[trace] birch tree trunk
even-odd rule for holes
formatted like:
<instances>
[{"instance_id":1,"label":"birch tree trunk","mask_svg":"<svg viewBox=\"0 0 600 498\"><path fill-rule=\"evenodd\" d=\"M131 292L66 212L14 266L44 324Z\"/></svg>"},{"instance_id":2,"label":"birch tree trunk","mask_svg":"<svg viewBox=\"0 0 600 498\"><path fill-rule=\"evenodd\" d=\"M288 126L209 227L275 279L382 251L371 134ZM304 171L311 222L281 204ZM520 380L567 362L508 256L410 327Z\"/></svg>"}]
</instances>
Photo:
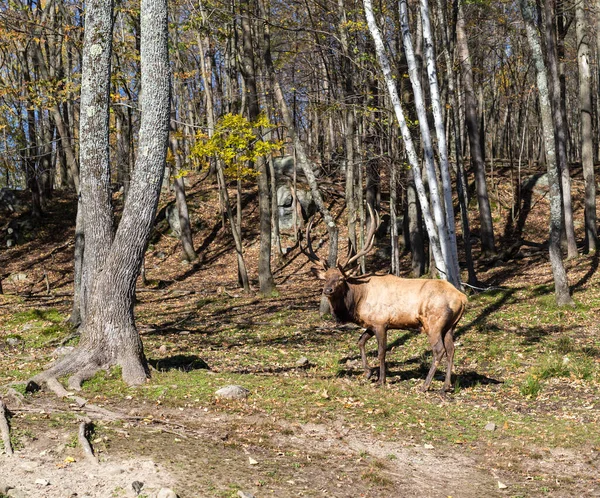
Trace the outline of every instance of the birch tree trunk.
<instances>
[{"instance_id":1,"label":"birch tree trunk","mask_svg":"<svg viewBox=\"0 0 600 498\"><path fill-rule=\"evenodd\" d=\"M534 21L534 7L526 0L520 0L519 5L525 24L527 38L531 51L536 71L539 96L543 138L546 155L547 171L550 190L550 210L549 253L555 285L556 302L560 306L574 304L569 292L567 276L562 260L560 244L560 239L562 220L561 197L560 191L559 176L556 159L555 141L551 106L548 87L547 72L542 53L540 36Z\"/></svg>"},{"instance_id":2,"label":"birch tree trunk","mask_svg":"<svg viewBox=\"0 0 600 498\"><path fill-rule=\"evenodd\" d=\"M438 230L444 230L444 235L447 235L448 252L447 259L447 266L450 271L449 281L459 288L463 288L460 282L460 271L457 251L455 222L452 195L452 186L450 176L448 158L448 150L446 140L446 132L444 122L435 62L434 42L430 24L428 0L421 0L421 15L425 52L425 58L428 76L437 139L439 158L439 165L445 211L445 225Z\"/></svg>"},{"instance_id":3,"label":"birch tree trunk","mask_svg":"<svg viewBox=\"0 0 600 498\"><path fill-rule=\"evenodd\" d=\"M407 155L415 182L415 186L421 208L424 221L430 241L430 245L437 267L443 275L447 274L445 263L440 247L439 237L432 219L428 201L420 171L419 160L406 120L390 65L382 38L374 17L371 0L363 0L368 27L374 42L378 61L384 77L390 99L395 112L396 118L399 123Z\"/></svg>"}]
</instances>

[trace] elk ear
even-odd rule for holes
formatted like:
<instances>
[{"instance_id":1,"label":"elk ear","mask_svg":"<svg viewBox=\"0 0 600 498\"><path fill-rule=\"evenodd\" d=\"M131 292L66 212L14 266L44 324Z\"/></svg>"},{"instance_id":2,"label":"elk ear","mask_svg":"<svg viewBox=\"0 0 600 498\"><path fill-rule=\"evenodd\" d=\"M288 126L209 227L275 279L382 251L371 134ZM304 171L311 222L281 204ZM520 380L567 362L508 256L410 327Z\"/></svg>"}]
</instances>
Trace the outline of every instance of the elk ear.
<instances>
[{"instance_id":1,"label":"elk ear","mask_svg":"<svg viewBox=\"0 0 600 498\"><path fill-rule=\"evenodd\" d=\"M326 279L325 274L326 273L324 269L319 267L311 267L310 271L320 280L324 280Z\"/></svg>"}]
</instances>

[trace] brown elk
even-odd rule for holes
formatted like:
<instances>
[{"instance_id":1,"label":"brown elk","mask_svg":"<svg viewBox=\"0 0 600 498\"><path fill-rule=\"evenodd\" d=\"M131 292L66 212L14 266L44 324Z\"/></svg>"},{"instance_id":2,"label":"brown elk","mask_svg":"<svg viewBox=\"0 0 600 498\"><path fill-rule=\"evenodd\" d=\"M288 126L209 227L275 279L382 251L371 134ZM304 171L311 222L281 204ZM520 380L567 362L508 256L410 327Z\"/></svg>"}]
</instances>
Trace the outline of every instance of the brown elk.
<instances>
[{"instance_id":1,"label":"brown elk","mask_svg":"<svg viewBox=\"0 0 600 498\"><path fill-rule=\"evenodd\" d=\"M363 367L368 379L373 372L368 366L365 348L366 343L374 334L378 340L379 382L382 386L386 379L386 368L385 363L388 329L418 329L427 334L433 353L433 361L422 389L426 391L429 387L439 364L445 354L447 358L444 391L451 391L451 377L454 353L453 333L465 310L467 297L447 281L432 279L408 279L390 275L368 274L356 276L346 268L371 250L377 225L372 210L369 206L372 221L365 247L343 265L338 262L335 268L328 268L327 262L318 257L313 250L310 238L312 219L306 230L308 257L320 266L311 268L316 277L324 281L323 294L328 298L332 313L337 320L344 323L351 322L367 329L358 341Z\"/></svg>"}]
</instances>

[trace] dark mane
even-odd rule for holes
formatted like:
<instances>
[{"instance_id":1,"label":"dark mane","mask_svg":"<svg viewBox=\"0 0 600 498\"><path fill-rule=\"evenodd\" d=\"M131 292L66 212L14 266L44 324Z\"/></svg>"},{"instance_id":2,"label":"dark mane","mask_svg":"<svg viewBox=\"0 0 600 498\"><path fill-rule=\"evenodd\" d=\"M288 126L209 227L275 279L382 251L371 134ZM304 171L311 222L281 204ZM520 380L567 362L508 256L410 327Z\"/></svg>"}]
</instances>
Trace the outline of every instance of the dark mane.
<instances>
[{"instance_id":1,"label":"dark mane","mask_svg":"<svg viewBox=\"0 0 600 498\"><path fill-rule=\"evenodd\" d=\"M347 323L351 322L356 323L356 318L355 313L357 304L352 286L345 285L346 287L344 292L340 295L333 296L329 298L332 314L338 323Z\"/></svg>"}]
</instances>

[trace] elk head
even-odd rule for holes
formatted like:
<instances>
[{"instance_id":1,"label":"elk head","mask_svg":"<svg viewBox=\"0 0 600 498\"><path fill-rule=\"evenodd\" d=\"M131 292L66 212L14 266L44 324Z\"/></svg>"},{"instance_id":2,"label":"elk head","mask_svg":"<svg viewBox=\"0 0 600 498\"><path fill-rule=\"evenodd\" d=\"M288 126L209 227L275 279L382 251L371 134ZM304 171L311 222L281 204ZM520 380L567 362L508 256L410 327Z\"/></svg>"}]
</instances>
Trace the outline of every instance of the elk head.
<instances>
[{"instance_id":1,"label":"elk head","mask_svg":"<svg viewBox=\"0 0 600 498\"><path fill-rule=\"evenodd\" d=\"M324 281L323 294L327 297L331 298L338 294L342 293L345 287L345 283L348 278L355 276L358 271L358 267L350 270L348 268L360 258L370 252L374 244L375 234L380 222L378 213L375 214L370 204L367 204L371 221L371 225L366 238L367 243L358 253L350 257L351 248L349 245L349 252L347 262L342 265L338 259L336 263L336 267L330 268L327 261L317 256L313 249L310 234L314 218L311 219L306 229L306 243L308 252L303 250L310 260L319 265L311 268L311 272L320 280Z\"/></svg>"}]
</instances>

